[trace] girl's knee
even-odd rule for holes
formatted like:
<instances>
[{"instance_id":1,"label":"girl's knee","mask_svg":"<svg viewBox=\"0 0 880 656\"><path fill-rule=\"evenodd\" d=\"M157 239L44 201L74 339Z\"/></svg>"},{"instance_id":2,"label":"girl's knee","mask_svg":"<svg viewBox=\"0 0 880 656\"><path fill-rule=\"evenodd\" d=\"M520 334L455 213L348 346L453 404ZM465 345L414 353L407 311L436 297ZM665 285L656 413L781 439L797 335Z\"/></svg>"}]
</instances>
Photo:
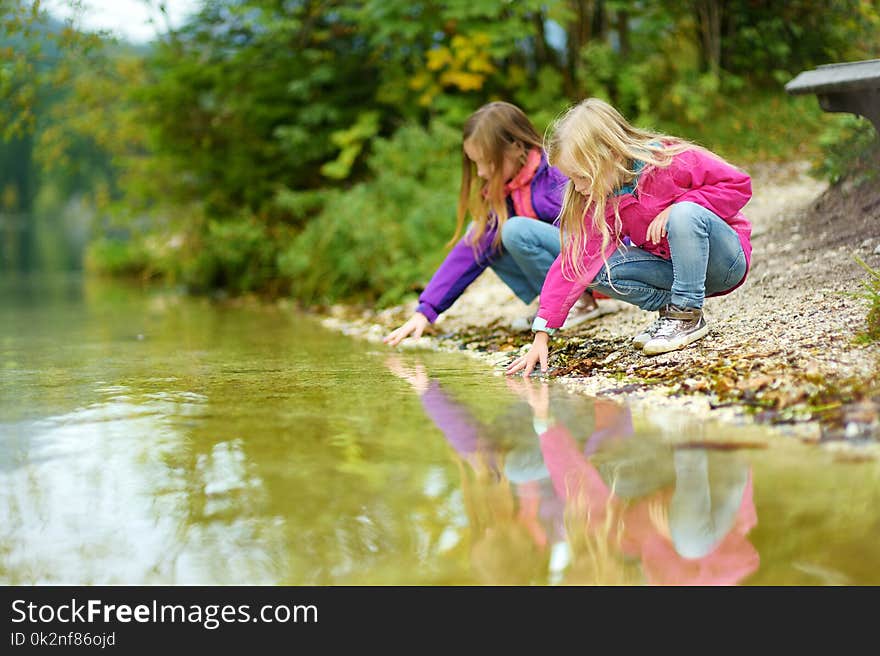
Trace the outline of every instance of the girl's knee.
<instances>
[{"instance_id":1,"label":"girl's knee","mask_svg":"<svg viewBox=\"0 0 880 656\"><path fill-rule=\"evenodd\" d=\"M509 249L523 242L525 237L525 230L528 226L528 222L534 220L529 218L515 216L507 219L501 229L501 238L503 246Z\"/></svg>"},{"instance_id":2,"label":"girl's knee","mask_svg":"<svg viewBox=\"0 0 880 656\"><path fill-rule=\"evenodd\" d=\"M689 201L686 201L673 204L670 208L670 211L667 223L667 230L684 227L692 223L696 217L705 212L704 208L696 203Z\"/></svg>"},{"instance_id":3,"label":"girl's knee","mask_svg":"<svg viewBox=\"0 0 880 656\"><path fill-rule=\"evenodd\" d=\"M685 201L671 205L666 227L667 235L674 240L678 237L685 237L693 235L705 236L709 231L709 222L712 212L694 202Z\"/></svg>"}]
</instances>

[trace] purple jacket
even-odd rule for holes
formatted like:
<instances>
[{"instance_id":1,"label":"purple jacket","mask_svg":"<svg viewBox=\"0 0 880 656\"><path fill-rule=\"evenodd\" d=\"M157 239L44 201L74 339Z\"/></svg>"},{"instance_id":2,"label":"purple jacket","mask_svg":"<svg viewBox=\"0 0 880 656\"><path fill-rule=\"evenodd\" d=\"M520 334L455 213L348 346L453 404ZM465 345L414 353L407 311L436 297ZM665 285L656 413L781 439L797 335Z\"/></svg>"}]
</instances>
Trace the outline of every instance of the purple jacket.
<instances>
[{"instance_id":1,"label":"purple jacket","mask_svg":"<svg viewBox=\"0 0 880 656\"><path fill-rule=\"evenodd\" d=\"M437 319L438 315L450 307L491 262L503 254L503 247L493 253L490 248L496 232L495 228L489 228L483 235L476 250L463 238L453 247L420 296L417 311L425 315L432 324ZM530 184L531 202L537 216L533 218L555 225L561 207L565 186L568 180L560 171L547 163L546 155L542 153L540 164ZM512 201L508 195L507 203L510 216L514 215Z\"/></svg>"}]
</instances>

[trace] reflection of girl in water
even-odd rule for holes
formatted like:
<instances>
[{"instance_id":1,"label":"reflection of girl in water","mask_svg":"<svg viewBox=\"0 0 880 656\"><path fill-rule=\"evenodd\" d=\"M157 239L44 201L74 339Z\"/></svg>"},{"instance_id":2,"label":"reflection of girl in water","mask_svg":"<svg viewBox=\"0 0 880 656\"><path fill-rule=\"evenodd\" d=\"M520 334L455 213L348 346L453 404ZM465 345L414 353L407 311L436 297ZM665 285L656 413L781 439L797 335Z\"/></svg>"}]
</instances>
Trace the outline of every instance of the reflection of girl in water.
<instances>
[{"instance_id":1,"label":"reflection of girl in water","mask_svg":"<svg viewBox=\"0 0 880 656\"><path fill-rule=\"evenodd\" d=\"M750 468L734 454L709 451L705 449L677 449L674 453L675 481L673 489L666 488L636 504L627 514L628 527L625 548L640 553L644 570L649 581L661 585L734 585L758 569L759 554L746 536L757 522Z\"/></svg>"},{"instance_id":2,"label":"reflection of girl in water","mask_svg":"<svg viewBox=\"0 0 880 656\"><path fill-rule=\"evenodd\" d=\"M464 504L471 533L471 563L480 582L499 585L545 584L549 554L547 532L539 519L541 494L532 494L511 482L502 471L499 476L484 459L470 460L471 467L464 466L463 460L458 459Z\"/></svg>"},{"instance_id":3,"label":"reflection of girl in water","mask_svg":"<svg viewBox=\"0 0 880 656\"><path fill-rule=\"evenodd\" d=\"M490 425L480 422L464 405L445 393L438 381L430 380L420 364L407 368L396 355L387 361L390 370L411 383L426 411L456 452L462 482L463 500L471 533L471 563L480 582L499 584L547 583L549 574L565 569L564 581L577 584L735 584L758 567L758 553L745 537L756 522L749 467L734 454L701 449L676 448L652 436L634 436L629 409L606 399L590 400L563 394L550 398L550 385L526 379L506 378L507 387L526 403L514 403ZM568 559L555 557L567 542Z\"/></svg>"},{"instance_id":4,"label":"reflection of girl in water","mask_svg":"<svg viewBox=\"0 0 880 656\"><path fill-rule=\"evenodd\" d=\"M640 438L613 445L588 460L570 437L562 432L551 430L541 436L541 448L557 493L566 500L566 527L572 554L569 581L574 583L631 584L640 582L631 562L640 562L644 577L650 584L720 585L737 583L757 569L760 557L745 536L756 523L750 470L735 454L711 452L704 449L676 449L652 439Z\"/></svg>"},{"instance_id":5,"label":"reflection of girl in water","mask_svg":"<svg viewBox=\"0 0 880 656\"><path fill-rule=\"evenodd\" d=\"M497 421L487 425L479 421L468 408L445 392L438 380L429 379L422 364L406 366L397 355L386 359L387 367L397 376L407 381L419 396L426 413L442 432L453 450L460 474L463 502L470 532L470 560L478 582L499 585L546 584L552 526L553 505L562 510L551 492L546 494L548 475L538 452L536 464L519 446L518 434L528 431L531 442L535 442L530 411L524 403L513 404Z\"/></svg>"}]
</instances>

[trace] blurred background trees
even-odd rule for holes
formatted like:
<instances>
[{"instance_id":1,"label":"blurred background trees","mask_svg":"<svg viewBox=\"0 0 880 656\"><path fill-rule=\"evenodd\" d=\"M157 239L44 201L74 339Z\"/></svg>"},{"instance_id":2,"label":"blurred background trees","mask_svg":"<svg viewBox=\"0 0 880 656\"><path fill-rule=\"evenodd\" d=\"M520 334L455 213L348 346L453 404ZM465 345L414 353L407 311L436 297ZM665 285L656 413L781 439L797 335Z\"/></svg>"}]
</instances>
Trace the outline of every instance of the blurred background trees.
<instances>
[{"instance_id":1,"label":"blurred background trees","mask_svg":"<svg viewBox=\"0 0 880 656\"><path fill-rule=\"evenodd\" d=\"M388 305L418 290L443 256L443 245L452 233L460 164L461 122L482 103L500 98L521 105L542 131L563 108L587 96L603 96L635 123L692 138L746 167L754 161L814 158L828 130L866 133L871 128L823 115L814 98L787 98L781 85L800 71L824 63L876 57L880 10L876 1L674 0L517 0L206 0L184 25L139 48L53 20L35 1L5 0L0 38L0 108L5 141L0 147L0 203L5 217L0 255L7 268L49 263L61 267L77 266L85 245L85 265L99 271L161 278L193 290L290 294L309 304L354 299Z\"/></svg>"}]
</instances>

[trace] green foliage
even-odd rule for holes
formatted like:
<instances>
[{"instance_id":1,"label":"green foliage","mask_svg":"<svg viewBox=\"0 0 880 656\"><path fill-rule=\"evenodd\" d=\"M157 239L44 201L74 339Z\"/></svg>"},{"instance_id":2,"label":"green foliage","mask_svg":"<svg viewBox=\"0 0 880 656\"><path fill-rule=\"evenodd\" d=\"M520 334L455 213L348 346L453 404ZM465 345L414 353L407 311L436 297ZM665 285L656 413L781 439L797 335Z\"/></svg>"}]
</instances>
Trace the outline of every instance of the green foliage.
<instances>
[{"instance_id":1,"label":"green foliage","mask_svg":"<svg viewBox=\"0 0 880 656\"><path fill-rule=\"evenodd\" d=\"M271 200L281 183L304 189L318 187L326 182L320 171L326 163L325 175L341 179L356 171L355 162L364 145L379 129L380 115L367 109L372 103L376 85L372 59L364 41L346 15L346 2L283 3L266 0L220 0L205 4L199 14L173 38L158 44L149 60L151 79L139 95L149 124L155 128L156 149L168 155L172 167L180 174L169 190L182 196L203 198L209 214L222 217L246 210L274 221L276 207Z\"/></svg>"},{"instance_id":2,"label":"green foliage","mask_svg":"<svg viewBox=\"0 0 880 656\"><path fill-rule=\"evenodd\" d=\"M426 280L444 255L443 247L453 232L460 158L460 137L458 132L440 124L435 124L428 130L412 125L401 127L392 138L375 141L369 163L372 178L345 191L331 191L324 196L322 209L279 257L279 271L291 281L292 294L308 303L329 302L347 298L375 301L382 305L397 302ZM281 198L286 203L296 202L296 195L289 192Z\"/></svg>"},{"instance_id":3,"label":"green foliage","mask_svg":"<svg viewBox=\"0 0 880 656\"><path fill-rule=\"evenodd\" d=\"M354 124L349 128L337 131L331 134L330 138L332 143L340 149L340 153L335 160L325 163L321 168L322 174L330 178L339 180L347 178L350 174L356 159L363 150L366 143L376 135L379 129L380 114L375 111L368 111L359 115Z\"/></svg>"},{"instance_id":4,"label":"green foliage","mask_svg":"<svg viewBox=\"0 0 880 656\"><path fill-rule=\"evenodd\" d=\"M830 2L811 0L789 0L783 3L757 3L750 0L733 0L726 3L727 41L724 48L725 68L731 72L751 77L772 87L791 78L800 71L834 61L851 61L876 56L876 35L880 27L880 5L873 1L857 0L837 0Z\"/></svg>"},{"instance_id":5,"label":"green foliage","mask_svg":"<svg viewBox=\"0 0 880 656\"><path fill-rule=\"evenodd\" d=\"M815 98L803 96L793 97L774 92L747 89L724 91L713 98L708 120L692 123L667 118L647 123L665 132L682 136L705 146L734 162L743 165L761 161L809 160L819 156L820 147L817 135L841 117L825 113L819 108Z\"/></svg>"},{"instance_id":6,"label":"green foliage","mask_svg":"<svg viewBox=\"0 0 880 656\"><path fill-rule=\"evenodd\" d=\"M812 171L815 176L827 179L833 184L837 183L847 176L852 175L856 184L876 178L880 164L880 142L876 131L871 122L866 119L849 114L843 114L820 135L819 142L822 148L822 157L816 161Z\"/></svg>"},{"instance_id":7,"label":"green foliage","mask_svg":"<svg viewBox=\"0 0 880 656\"><path fill-rule=\"evenodd\" d=\"M554 119L568 107L569 103L565 98L563 93L564 79L561 73L555 68L548 66L544 66L538 72L534 86L524 86L516 91L514 100L527 114L541 135L550 126Z\"/></svg>"},{"instance_id":8,"label":"green foliage","mask_svg":"<svg viewBox=\"0 0 880 656\"><path fill-rule=\"evenodd\" d=\"M863 283L864 291L857 295L869 301L869 307L866 319L866 326L865 330L859 337L859 341L866 342L880 341L880 270L873 269L860 258L856 257L856 261L866 270L868 277Z\"/></svg>"},{"instance_id":9,"label":"green foliage","mask_svg":"<svg viewBox=\"0 0 880 656\"><path fill-rule=\"evenodd\" d=\"M85 256L85 267L87 271L122 277L143 275L152 266L152 258L140 240L102 237L91 242L87 248Z\"/></svg>"},{"instance_id":10,"label":"green foliage","mask_svg":"<svg viewBox=\"0 0 880 656\"><path fill-rule=\"evenodd\" d=\"M77 159L77 165L61 176L54 176L34 165L50 161L54 164L63 165L68 163L41 158L38 153L44 133L52 128L51 122L47 120L53 108L69 99L70 90L79 73L93 65L102 42L98 35L79 33L68 23L61 23L51 18L38 2L23 0L6 0L0 10L0 126L0 190L14 185L19 201L19 210L28 212L41 184L50 184L72 193L91 182L91 172L106 162L106 157L85 143L78 143L70 149Z\"/></svg>"},{"instance_id":11,"label":"green foliage","mask_svg":"<svg viewBox=\"0 0 880 656\"><path fill-rule=\"evenodd\" d=\"M215 289L225 289L235 294L257 291L272 291L279 281L276 266L279 244L283 242L283 237L273 233L261 222L252 217L244 217L221 222L214 220L209 221L206 230L194 236L184 250L188 255L183 258L165 261L173 267L169 273L194 292L203 292Z\"/></svg>"},{"instance_id":12,"label":"green foliage","mask_svg":"<svg viewBox=\"0 0 880 656\"><path fill-rule=\"evenodd\" d=\"M632 122L698 141L741 165L758 160L812 157L819 149L817 135L831 127L837 148L823 163L832 177L844 171L864 132L851 137L817 107L814 98L789 98L779 87L796 72L820 63L876 56L874 39L880 22L876 3L852 0L835 3L801 0L784 3L710 2L527 0L500 3L495 0L218 0L206 1L187 23L139 52L69 26L39 27L46 19L33 2L12 0L0 37L0 106L5 134L18 139L0 151L0 164L37 162L56 188L71 193L86 186L108 225L126 225L136 237L129 242L98 240L90 252L91 267L103 270L161 275L195 290L290 292L308 302L358 298L389 304L418 289L439 262L453 227L463 120L483 103L501 98L521 105L541 132L568 105L592 94L611 100ZM0 170L7 200L25 207L40 185L11 165Z\"/></svg>"}]
</instances>

